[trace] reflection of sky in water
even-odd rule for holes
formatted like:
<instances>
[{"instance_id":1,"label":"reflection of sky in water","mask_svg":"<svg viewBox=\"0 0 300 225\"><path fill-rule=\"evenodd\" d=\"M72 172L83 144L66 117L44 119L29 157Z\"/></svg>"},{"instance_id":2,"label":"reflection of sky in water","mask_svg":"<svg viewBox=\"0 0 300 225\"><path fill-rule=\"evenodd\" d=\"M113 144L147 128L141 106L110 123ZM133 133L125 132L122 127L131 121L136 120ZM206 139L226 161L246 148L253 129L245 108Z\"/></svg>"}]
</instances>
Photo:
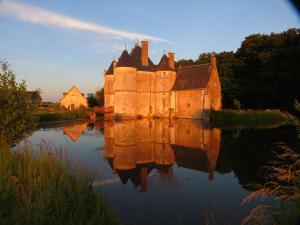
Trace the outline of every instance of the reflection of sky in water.
<instances>
[{"instance_id":1,"label":"reflection of sky in water","mask_svg":"<svg viewBox=\"0 0 300 225\"><path fill-rule=\"evenodd\" d=\"M63 147L71 160L80 161L85 167L95 174L94 186L102 191L107 198L111 201L115 209L120 213L122 220L126 224L204 224L204 221L208 221L212 224L239 224L244 215L252 208L254 204L249 204L240 207L240 202L249 192L242 187L236 173L230 170L222 174L215 170L213 179L209 180L209 174L200 170L190 169L185 167L194 168L195 165L189 165L190 161L180 162L178 167L178 155L174 154L174 163L169 166L159 166L152 163L142 166L138 164L134 170L124 171L112 170L114 158L105 159L104 143L111 134L107 135L108 131L122 136L116 125L106 126L105 137L99 129L88 127L84 122L76 125L63 125L57 128L42 128L34 133L29 139L33 145L39 144L42 139L48 142ZM202 138L209 140L210 133L199 127L189 131L185 129L193 129L194 124L183 125L173 124L167 135L169 139L165 140L166 128L154 122L151 126L150 142L170 141L175 152L176 141L189 146L201 146L208 155L211 143L197 140L191 143L193 139L198 138L196 132L200 133ZM140 124L134 126L133 130L125 130L132 125L124 126L122 132L126 132L120 143L126 150L126 141L131 145L133 137L141 136L140 132L145 133L148 125L144 127ZM107 149L116 149L116 144L110 141L110 146L105 145ZM183 150L187 152L186 146L181 146L178 154L184 154ZM140 192L142 185L146 186L145 192ZM220 152L219 159L224 157L224 153ZM226 149L223 142L222 150ZM166 124L168 130L171 124ZM147 144L147 138L142 138ZM152 148L149 142L148 150ZM123 178L124 185L119 177ZM182 160L189 159L184 156ZM144 181L142 174L144 169Z\"/></svg>"}]
</instances>

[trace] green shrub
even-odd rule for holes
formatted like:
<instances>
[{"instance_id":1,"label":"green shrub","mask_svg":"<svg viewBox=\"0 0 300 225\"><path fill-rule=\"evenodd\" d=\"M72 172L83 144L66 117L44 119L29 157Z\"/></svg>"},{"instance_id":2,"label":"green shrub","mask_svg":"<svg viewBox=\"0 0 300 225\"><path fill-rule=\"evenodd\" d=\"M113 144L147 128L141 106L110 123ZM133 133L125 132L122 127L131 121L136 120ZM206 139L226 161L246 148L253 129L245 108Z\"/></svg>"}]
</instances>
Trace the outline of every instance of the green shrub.
<instances>
[{"instance_id":1,"label":"green shrub","mask_svg":"<svg viewBox=\"0 0 300 225\"><path fill-rule=\"evenodd\" d=\"M286 114L278 110L259 111L257 110L240 111L232 110L227 110L225 111L212 111L210 114L210 123L212 127L246 127L253 128L257 127L274 126L281 125L287 123Z\"/></svg>"},{"instance_id":2,"label":"green shrub","mask_svg":"<svg viewBox=\"0 0 300 225\"><path fill-rule=\"evenodd\" d=\"M50 112L39 112L37 113L39 120L39 122L54 122L61 121L74 120L83 119L87 118L87 113L89 113L85 110L70 110L72 111L65 110L60 110L62 111Z\"/></svg>"}]
</instances>

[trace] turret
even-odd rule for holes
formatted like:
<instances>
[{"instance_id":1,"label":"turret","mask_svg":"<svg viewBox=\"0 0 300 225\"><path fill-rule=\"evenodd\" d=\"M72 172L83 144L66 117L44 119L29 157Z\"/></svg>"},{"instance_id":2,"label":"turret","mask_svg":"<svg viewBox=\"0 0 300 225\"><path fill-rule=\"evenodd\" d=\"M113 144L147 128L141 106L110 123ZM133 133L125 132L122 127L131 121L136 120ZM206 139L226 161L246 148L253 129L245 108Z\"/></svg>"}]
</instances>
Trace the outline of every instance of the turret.
<instances>
[{"instance_id":1,"label":"turret","mask_svg":"<svg viewBox=\"0 0 300 225\"><path fill-rule=\"evenodd\" d=\"M134 64L131 58L126 49L122 53L118 61L115 66L114 72L115 80L115 93L114 112L116 116L127 117L136 117L136 69Z\"/></svg>"},{"instance_id":2,"label":"turret","mask_svg":"<svg viewBox=\"0 0 300 225\"><path fill-rule=\"evenodd\" d=\"M113 106L114 104L114 94L115 90L114 85L114 69L116 62L113 58L112 64L111 62L109 69L108 70L104 70L104 102L105 106Z\"/></svg>"},{"instance_id":3,"label":"turret","mask_svg":"<svg viewBox=\"0 0 300 225\"><path fill-rule=\"evenodd\" d=\"M158 65L156 66L155 71L155 91L156 95L155 100L155 113L157 117L169 117L171 112L170 110L171 108L171 90L174 84L176 77L176 73L174 70L174 53L170 52L169 57L164 53Z\"/></svg>"}]
</instances>

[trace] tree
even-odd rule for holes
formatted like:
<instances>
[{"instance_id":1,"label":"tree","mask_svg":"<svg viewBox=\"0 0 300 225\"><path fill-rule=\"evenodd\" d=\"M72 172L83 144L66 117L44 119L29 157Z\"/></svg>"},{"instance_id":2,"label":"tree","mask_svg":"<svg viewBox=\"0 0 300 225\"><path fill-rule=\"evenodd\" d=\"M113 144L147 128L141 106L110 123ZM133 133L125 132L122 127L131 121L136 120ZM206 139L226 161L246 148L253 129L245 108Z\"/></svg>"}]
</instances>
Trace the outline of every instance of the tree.
<instances>
[{"instance_id":1,"label":"tree","mask_svg":"<svg viewBox=\"0 0 300 225\"><path fill-rule=\"evenodd\" d=\"M87 96L87 99L89 107L93 108L94 107L99 105L97 99L93 93L89 93Z\"/></svg>"},{"instance_id":2,"label":"tree","mask_svg":"<svg viewBox=\"0 0 300 225\"><path fill-rule=\"evenodd\" d=\"M26 84L24 80L17 82L15 76L14 72L9 68L9 64L5 61L1 60L0 63L0 136L1 140L0 141L2 145L5 144L11 145L22 138L27 134L31 132L36 126L37 122L36 109L36 105L31 99L30 95L26 89Z\"/></svg>"},{"instance_id":3,"label":"tree","mask_svg":"<svg viewBox=\"0 0 300 225\"><path fill-rule=\"evenodd\" d=\"M294 99L300 99L300 42L300 29L290 29L281 33L271 33L270 35L258 34L251 35L245 38L240 47L234 56L242 62L237 68L235 75L239 89L239 100L241 101L242 105L248 108L275 108L292 110Z\"/></svg>"},{"instance_id":4,"label":"tree","mask_svg":"<svg viewBox=\"0 0 300 225\"><path fill-rule=\"evenodd\" d=\"M100 88L102 89L98 90L94 93L89 93L87 96L88 103L89 107L94 108L92 107L99 106L103 106L104 104L104 88Z\"/></svg>"}]
</instances>

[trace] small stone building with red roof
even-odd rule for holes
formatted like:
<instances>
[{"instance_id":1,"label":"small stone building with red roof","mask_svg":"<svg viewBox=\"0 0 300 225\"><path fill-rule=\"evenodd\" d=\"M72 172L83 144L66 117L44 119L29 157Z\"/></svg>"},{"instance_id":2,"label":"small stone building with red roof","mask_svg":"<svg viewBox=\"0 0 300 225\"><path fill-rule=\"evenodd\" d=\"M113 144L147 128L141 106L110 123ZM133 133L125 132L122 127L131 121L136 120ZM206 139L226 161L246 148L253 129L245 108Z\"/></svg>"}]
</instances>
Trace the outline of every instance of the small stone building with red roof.
<instances>
[{"instance_id":1,"label":"small stone building with red roof","mask_svg":"<svg viewBox=\"0 0 300 225\"><path fill-rule=\"evenodd\" d=\"M150 117L167 118L173 117L180 118L193 118L202 119L204 111L215 110L219 110L222 108L221 101L221 88L216 63L216 58L212 56L210 64L203 64L192 66L181 67L175 72L174 59L174 53L170 52L168 56L164 53L158 65L154 65L148 55L148 41L142 41L140 46L136 43L130 53L125 49L117 61L113 60L108 70L104 70L104 83L105 106L114 106L114 116L122 118Z\"/></svg>"}]
</instances>

